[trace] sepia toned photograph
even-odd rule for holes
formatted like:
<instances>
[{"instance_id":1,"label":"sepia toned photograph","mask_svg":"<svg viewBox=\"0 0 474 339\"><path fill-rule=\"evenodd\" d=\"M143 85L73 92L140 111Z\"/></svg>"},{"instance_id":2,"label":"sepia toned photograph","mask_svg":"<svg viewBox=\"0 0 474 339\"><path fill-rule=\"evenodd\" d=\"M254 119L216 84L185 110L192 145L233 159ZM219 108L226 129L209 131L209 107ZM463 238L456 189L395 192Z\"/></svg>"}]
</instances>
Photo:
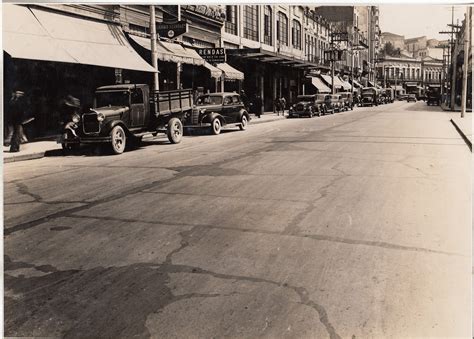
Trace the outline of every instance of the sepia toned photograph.
<instances>
[{"instance_id":1,"label":"sepia toned photograph","mask_svg":"<svg viewBox=\"0 0 474 339\"><path fill-rule=\"evenodd\" d=\"M463 4L381 4L267 3L247 4L59 3L2 3L3 91L3 337L62 338L472 338L472 92L472 7Z\"/></svg>"}]
</instances>

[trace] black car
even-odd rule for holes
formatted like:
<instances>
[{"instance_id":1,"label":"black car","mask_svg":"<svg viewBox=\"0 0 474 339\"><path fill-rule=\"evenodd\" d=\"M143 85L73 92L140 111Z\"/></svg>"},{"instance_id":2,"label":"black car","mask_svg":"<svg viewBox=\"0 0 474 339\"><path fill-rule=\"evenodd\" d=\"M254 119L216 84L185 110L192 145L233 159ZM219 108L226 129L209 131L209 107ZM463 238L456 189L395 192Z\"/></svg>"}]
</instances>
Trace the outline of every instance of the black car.
<instances>
[{"instance_id":1,"label":"black car","mask_svg":"<svg viewBox=\"0 0 474 339\"><path fill-rule=\"evenodd\" d=\"M212 93L199 96L196 101L195 106L191 113L187 118L186 127L204 127L209 128L211 133L215 135L219 134L223 126L239 126L240 130L245 130L250 120L250 116L243 103L239 94L231 92L222 92L218 93Z\"/></svg>"},{"instance_id":2,"label":"black car","mask_svg":"<svg viewBox=\"0 0 474 339\"><path fill-rule=\"evenodd\" d=\"M304 116L310 117L310 118L316 115L320 116L325 113L325 94L316 94L312 95L299 95L297 98L297 103L289 107L288 118Z\"/></svg>"},{"instance_id":3,"label":"black car","mask_svg":"<svg viewBox=\"0 0 474 339\"><path fill-rule=\"evenodd\" d=\"M406 99L408 103L409 102L411 101L415 102L417 101L416 96L415 94L409 94Z\"/></svg>"}]
</instances>

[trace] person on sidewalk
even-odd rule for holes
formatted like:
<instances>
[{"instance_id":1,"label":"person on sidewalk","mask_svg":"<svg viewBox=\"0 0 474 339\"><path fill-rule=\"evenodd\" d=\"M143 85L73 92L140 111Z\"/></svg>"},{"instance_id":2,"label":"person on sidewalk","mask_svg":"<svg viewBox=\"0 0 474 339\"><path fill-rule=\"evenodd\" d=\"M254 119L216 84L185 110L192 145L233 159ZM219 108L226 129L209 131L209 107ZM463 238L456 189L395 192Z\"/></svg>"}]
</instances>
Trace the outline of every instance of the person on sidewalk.
<instances>
[{"instance_id":1,"label":"person on sidewalk","mask_svg":"<svg viewBox=\"0 0 474 339\"><path fill-rule=\"evenodd\" d=\"M281 108L281 103L280 98L275 98L274 101L274 112L278 113L277 114L277 116L279 116Z\"/></svg>"},{"instance_id":2,"label":"person on sidewalk","mask_svg":"<svg viewBox=\"0 0 474 339\"><path fill-rule=\"evenodd\" d=\"M255 115L259 118L261 118L262 110L262 99L260 95L258 93L255 98Z\"/></svg>"},{"instance_id":3,"label":"person on sidewalk","mask_svg":"<svg viewBox=\"0 0 474 339\"><path fill-rule=\"evenodd\" d=\"M282 113L283 117L285 114L286 105L286 101L285 97L282 96L280 99L280 106Z\"/></svg>"},{"instance_id":4,"label":"person on sidewalk","mask_svg":"<svg viewBox=\"0 0 474 339\"><path fill-rule=\"evenodd\" d=\"M8 109L6 116L9 116L9 122L13 128L13 132L11 136L10 148L10 152L19 152L22 139L24 135L23 128L23 123L27 120L31 121L31 119L28 119L26 115L27 107L26 97L24 92L17 90L13 92L9 102Z\"/></svg>"}]
</instances>

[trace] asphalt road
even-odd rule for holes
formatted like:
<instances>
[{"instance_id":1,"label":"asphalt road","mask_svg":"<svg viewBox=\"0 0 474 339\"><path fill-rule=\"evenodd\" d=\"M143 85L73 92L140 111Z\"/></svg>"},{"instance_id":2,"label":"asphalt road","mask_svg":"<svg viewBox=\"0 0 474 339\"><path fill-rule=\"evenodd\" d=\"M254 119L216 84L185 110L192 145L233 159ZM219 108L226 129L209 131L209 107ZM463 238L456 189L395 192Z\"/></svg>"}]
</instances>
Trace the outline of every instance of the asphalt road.
<instances>
[{"instance_id":1,"label":"asphalt road","mask_svg":"<svg viewBox=\"0 0 474 339\"><path fill-rule=\"evenodd\" d=\"M285 120L251 126L245 131L231 130L219 136L198 135L187 137L178 146L149 140L141 148L118 156L99 156L93 152L65 157L59 156L4 165L5 234L4 238L5 336L124 337L264 337L313 338L470 337L471 291L470 152L441 109L421 103L398 103L322 117Z\"/></svg>"}]
</instances>

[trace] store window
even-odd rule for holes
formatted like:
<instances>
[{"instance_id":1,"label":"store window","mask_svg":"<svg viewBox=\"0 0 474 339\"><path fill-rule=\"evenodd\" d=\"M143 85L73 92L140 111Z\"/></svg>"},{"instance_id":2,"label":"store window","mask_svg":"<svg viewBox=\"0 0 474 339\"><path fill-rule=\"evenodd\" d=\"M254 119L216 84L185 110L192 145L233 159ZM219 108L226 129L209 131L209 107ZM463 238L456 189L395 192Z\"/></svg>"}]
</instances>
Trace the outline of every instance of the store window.
<instances>
[{"instance_id":1,"label":"store window","mask_svg":"<svg viewBox=\"0 0 474 339\"><path fill-rule=\"evenodd\" d=\"M251 40L258 41L258 6L254 5L245 5L243 9L243 13L244 23L243 22L244 30L244 37Z\"/></svg>"},{"instance_id":2,"label":"store window","mask_svg":"<svg viewBox=\"0 0 474 339\"><path fill-rule=\"evenodd\" d=\"M283 13L282 12L278 12L277 19L277 40L282 44L288 46L288 20L287 16Z\"/></svg>"},{"instance_id":3,"label":"store window","mask_svg":"<svg viewBox=\"0 0 474 339\"><path fill-rule=\"evenodd\" d=\"M272 28L273 24L272 21L273 19L271 6L266 5L264 8L264 43L271 46L272 45Z\"/></svg>"},{"instance_id":4,"label":"store window","mask_svg":"<svg viewBox=\"0 0 474 339\"><path fill-rule=\"evenodd\" d=\"M292 25L292 43L293 47L297 49L301 49L301 25L297 20L293 20Z\"/></svg>"},{"instance_id":5,"label":"store window","mask_svg":"<svg viewBox=\"0 0 474 339\"><path fill-rule=\"evenodd\" d=\"M225 32L232 34L237 35L237 6L226 6L226 17L225 28Z\"/></svg>"}]
</instances>

